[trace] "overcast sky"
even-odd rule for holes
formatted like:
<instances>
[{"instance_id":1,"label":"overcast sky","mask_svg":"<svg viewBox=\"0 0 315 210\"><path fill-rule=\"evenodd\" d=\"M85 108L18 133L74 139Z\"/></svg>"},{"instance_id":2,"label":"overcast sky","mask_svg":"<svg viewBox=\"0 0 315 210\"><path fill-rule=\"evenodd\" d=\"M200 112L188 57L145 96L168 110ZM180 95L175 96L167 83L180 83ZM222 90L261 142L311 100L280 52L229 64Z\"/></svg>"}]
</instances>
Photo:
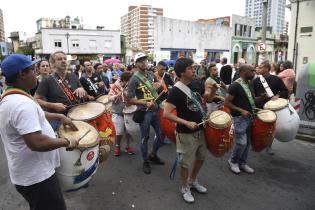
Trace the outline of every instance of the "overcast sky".
<instances>
[{"instance_id":1,"label":"overcast sky","mask_svg":"<svg viewBox=\"0 0 315 210\"><path fill-rule=\"evenodd\" d=\"M95 25L105 26L106 29L120 29L120 17L126 14L130 5L139 5L143 4L150 5L164 9L164 16L172 18L188 20L193 20L210 18L224 16L230 16L231 14L244 15L245 11L245 0L166 0L114 0L110 1L92 0L83 1L73 0L27 0L23 1L1 0L0 8L2 9L4 20L4 24L6 37L8 37L12 31L20 31L27 32L28 36L32 36L36 31L36 21L42 17L57 18L63 18L68 14L72 19L77 16L83 19L83 24L88 25ZM289 20L290 11L286 8L286 20Z\"/></svg>"}]
</instances>

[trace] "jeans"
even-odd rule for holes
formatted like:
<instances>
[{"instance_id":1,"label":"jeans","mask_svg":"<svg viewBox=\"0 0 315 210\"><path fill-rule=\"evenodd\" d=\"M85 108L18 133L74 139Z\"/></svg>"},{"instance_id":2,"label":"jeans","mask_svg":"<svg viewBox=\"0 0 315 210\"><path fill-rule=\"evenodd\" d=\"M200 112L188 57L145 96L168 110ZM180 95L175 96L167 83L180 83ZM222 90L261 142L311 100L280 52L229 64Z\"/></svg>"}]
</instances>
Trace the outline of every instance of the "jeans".
<instances>
[{"instance_id":1,"label":"jeans","mask_svg":"<svg viewBox=\"0 0 315 210\"><path fill-rule=\"evenodd\" d=\"M56 120L49 121L50 124L54 131L57 131L61 124L61 121L57 120Z\"/></svg>"},{"instance_id":2,"label":"jeans","mask_svg":"<svg viewBox=\"0 0 315 210\"><path fill-rule=\"evenodd\" d=\"M253 118L245 118L241 116L239 117L233 117L234 122L235 134L235 145L231 154L230 159L232 163L238 163L241 165L245 165L247 161L251 140L252 119Z\"/></svg>"},{"instance_id":3,"label":"jeans","mask_svg":"<svg viewBox=\"0 0 315 210\"><path fill-rule=\"evenodd\" d=\"M153 144L152 154L156 154L158 150L161 145L160 126L160 122L159 115L158 111L152 112L150 111L145 113L144 119L140 124L140 132L141 142L140 147L142 155L144 161L148 161L148 142L150 135L150 125L152 126L155 132L155 136Z\"/></svg>"}]
</instances>

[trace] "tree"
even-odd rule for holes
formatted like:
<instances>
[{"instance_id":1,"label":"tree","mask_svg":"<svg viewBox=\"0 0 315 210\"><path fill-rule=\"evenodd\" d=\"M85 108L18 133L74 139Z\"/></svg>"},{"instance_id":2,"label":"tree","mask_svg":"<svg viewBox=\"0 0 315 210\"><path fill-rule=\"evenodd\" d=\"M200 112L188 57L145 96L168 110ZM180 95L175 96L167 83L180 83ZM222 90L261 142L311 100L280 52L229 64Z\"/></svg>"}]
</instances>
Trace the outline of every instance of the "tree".
<instances>
[{"instance_id":1,"label":"tree","mask_svg":"<svg viewBox=\"0 0 315 210\"><path fill-rule=\"evenodd\" d=\"M31 55L33 58L34 54L34 49L30 46L22 46L18 48L16 52L17 53L28 55Z\"/></svg>"}]
</instances>

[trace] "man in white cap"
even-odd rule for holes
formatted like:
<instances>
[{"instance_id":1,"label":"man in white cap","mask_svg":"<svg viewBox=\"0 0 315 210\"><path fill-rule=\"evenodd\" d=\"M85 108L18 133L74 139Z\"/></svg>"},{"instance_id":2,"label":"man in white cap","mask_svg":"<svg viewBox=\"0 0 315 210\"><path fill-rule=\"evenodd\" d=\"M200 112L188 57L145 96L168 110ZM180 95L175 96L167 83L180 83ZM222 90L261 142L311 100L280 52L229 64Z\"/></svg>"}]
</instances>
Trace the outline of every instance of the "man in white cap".
<instances>
[{"instance_id":1,"label":"man in white cap","mask_svg":"<svg viewBox=\"0 0 315 210\"><path fill-rule=\"evenodd\" d=\"M161 145L160 127L159 112L159 107L157 103L158 94L157 89L161 88L161 85L151 71L147 71L148 64L147 55L143 53L138 53L135 57L135 63L137 70L132 77L129 82L127 95L130 104L137 105L138 109L134 115L134 121L139 123L140 127L141 139L141 151L143 159L143 171L146 175L151 173L151 167L149 161L159 165L164 165L164 162L157 156L157 152ZM150 135L150 124L154 129L155 133L155 137L151 154L148 157L148 142Z\"/></svg>"},{"instance_id":2,"label":"man in white cap","mask_svg":"<svg viewBox=\"0 0 315 210\"><path fill-rule=\"evenodd\" d=\"M74 130L78 129L72 123L70 119L61 114L45 113L30 95L29 90L35 87L37 82L34 65L40 61L31 61L27 56L19 54L13 54L4 59L1 65L2 73L5 77L8 86L1 98L0 103L0 135L3 142L8 163L8 167L11 180L20 194L26 199L30 206L30 209L39 209L52 210L54 209L63 210L67 209L65 203L55 172L55 168L59 167L60 163L58 148L65 147L72 149L78 145L77 140L70 140L63 138L56 138L53 130L47 120L60 120L63 124L68 125Z\"/></svg>"}]
</instances>

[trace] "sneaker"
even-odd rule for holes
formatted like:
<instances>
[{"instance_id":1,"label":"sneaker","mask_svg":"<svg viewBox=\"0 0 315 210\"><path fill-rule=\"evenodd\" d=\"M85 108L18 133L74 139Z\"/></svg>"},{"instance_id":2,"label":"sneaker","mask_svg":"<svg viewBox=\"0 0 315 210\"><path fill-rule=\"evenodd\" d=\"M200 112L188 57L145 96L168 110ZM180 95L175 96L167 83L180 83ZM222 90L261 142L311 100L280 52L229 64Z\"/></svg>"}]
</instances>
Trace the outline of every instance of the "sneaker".
<instances>
[{"instance_id":1,"label":"sneaker","mask_svg":"<svg viewBox=\"0 0 315 210\"><path fill-rule=\"evenodd\" d=\"M159 165L163 165L166 163L160 159L156 154L154 155L151 154L151 156L150 154L148 159L152 162Z\"/></svg>"},{"instance_id":2,"label":"sneaker","mask_svg":"<svg viewBox=\"0 0 315 210\"><path fill-rule=\"evenodd\" d=\"M150 174L151 173L151 169L150 165L148 161L144 161L146 162L143 162L143 172L146 174Z\"/></svg>"},{"instance_id":3,"label":"sneaker","mask_svg":"<svg viewBox=\"0 0 315 210\"><path fill-rule=\"evenodd\" d=\"M115 147L114 154L116 156L120 156L121 154L121 152L120 147Z\"/></svg>"},{"instance_id":4,"label":"sneaker","mask_svg":"<svg viewBox=\"0 0 315 210\"><path fill-rule=\"evenodd\" d=\"M254 169L253 169L246 164L242 164L244 165L240 165L240 169L245 172L249 174L253 174L254 173Z\"/></svg>"},{"instance_id":5,"label":"sneaker","mask_svg":"<svg viewBox=\"0 0 315 210\"><path fill-rule=\"evenodd\" d=\"M167 138L165 138L162 143L164 145L171 145L173 143Z\"/></svg>"},{"instance_id":6,"label":"sneaker","mask_svg":"<svg viewBox=\"0 0 315 210\"><path fill-rule=\"evenodd\" d=\"M195 182L188 181L189 186L193 189L194 189L199 193L205 193L207 192L207 188L206 188L203 186L199 184L197 180L193 181Z\"/></svg>"},{"instance_id":7,"label":"sneaker","mask_svg":"<svg viewBox=\"0 0 315 210\"><path fill-rule=\"evenodd\" d=\"M130 155L134 155L135 153L133 148L129 146L130 147L126 147L125 150L125 152L129 154Z\"/></svg>"},{"instance_id":8,"label":"sneaker","mask_svg":"<svg viewBox=\"0 0 315 210\"><path fill-rule=\"evenodd\" d=\"M181 187L181 190L180 190L183 196L183 199L188 203L192 203L194 202L194 198L191 193L189 186L185 186L187 187Z\"/></svg>"},{"instance_id":9,"label":"sneaker","mask_svg":"<svg viewBox=\"0 0 315 210\"><path fill-rule=\"evenodd\" d=\"M266 149L266 153L270 155L274 155L274 153L271 147L272 146L268 146Z\"/></svg>"},{"instance_id":10,"label":"sneaker","mask_svg":"<svg viewBox=\"0 0 315 210\"><path fill-rule=\"evenodd\" d=\"M229 158L228 162L230 169L233 173L238 174L240 173L240 169L238 164L236 163L232 163L230 159Z\"/></svg>"}]
</instances>

